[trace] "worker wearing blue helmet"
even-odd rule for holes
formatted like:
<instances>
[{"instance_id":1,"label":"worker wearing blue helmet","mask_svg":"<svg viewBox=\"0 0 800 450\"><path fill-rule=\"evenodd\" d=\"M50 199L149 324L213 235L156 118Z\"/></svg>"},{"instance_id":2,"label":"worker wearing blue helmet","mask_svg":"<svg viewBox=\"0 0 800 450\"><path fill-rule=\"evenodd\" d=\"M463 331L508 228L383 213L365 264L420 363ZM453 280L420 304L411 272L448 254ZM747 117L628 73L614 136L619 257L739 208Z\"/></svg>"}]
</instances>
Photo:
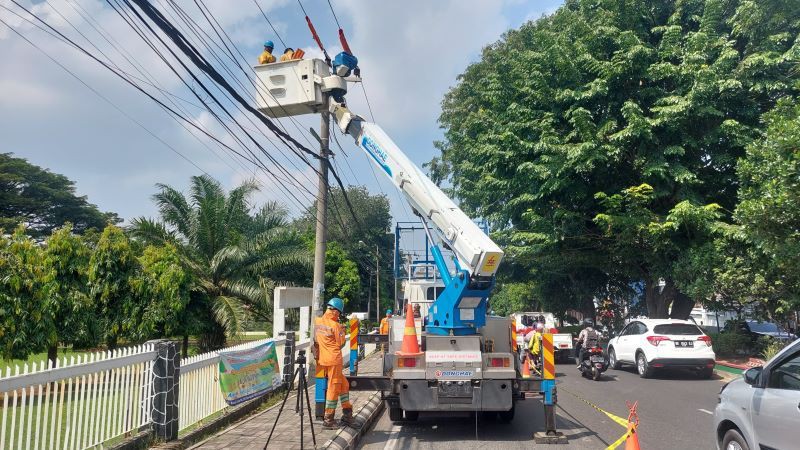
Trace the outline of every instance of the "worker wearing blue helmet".
<instances>
[{"instance_id":1,"label":"worker wearing blue helmet","mask_svg":"<svg viewBox=\"0 0 800 450\"><path fill-rule=\"evenodd\" d=\"M345 304L341 298L335 297L328 301L326 310L323 316L315 319L315 340L318 350L314 352L318 368L325 371L327 379L327 386L323 427L327 429L338 428L334 419L337 403L341 403L343 413L341 420L342 424L353 425L352 405L349 399L349 384L343 374L343 361L341 349L346 341L345 328L339 321Z\"/></svg>"},{"instance_id":2,"label":"worker wearing blue helmet","mask_svg":"<svg viewBox=\"0 0 800 450\"><path fill-rule=\"evenodd\" d=\"M259 64L267 64L276 62L276 58L272 53L274 49L274 45L271 40L267 40L264 44L264 50L258 58Z\"/></svg>"}]
</instances>

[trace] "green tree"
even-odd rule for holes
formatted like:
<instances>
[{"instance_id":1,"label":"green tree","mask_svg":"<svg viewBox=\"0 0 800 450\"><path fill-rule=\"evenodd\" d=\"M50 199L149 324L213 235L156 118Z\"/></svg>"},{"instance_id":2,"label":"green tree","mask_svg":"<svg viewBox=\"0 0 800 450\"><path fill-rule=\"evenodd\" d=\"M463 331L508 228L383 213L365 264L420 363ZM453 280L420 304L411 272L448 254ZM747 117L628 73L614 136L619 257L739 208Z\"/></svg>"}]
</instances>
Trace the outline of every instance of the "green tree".
<instances>
[{"instance_id":1,"label":"green tree","mask_svg":"<svg viewBox=\"0 0 800 450\"><path fill-rule=\"evenodd\" d=\"M25 224L29 234L36 236L47 236L56 228L70 221L74 232L81 233L90 228L102 229L109 223L117 223L121 220L113 213L103 213L95 205L88 203L86 196L77 196L74 182L62 175L53 173L30 163L25 159L13 157L10 153L0 153L0 228L13 229L19 224Z\"/></svg>"},{"instance_id":2,"label":"green tree","mask_svg":"<svg viewBox=\"0 0 800 450\"><path fill-rule=\"evenodd\" d=\"M357 265L354 261L348 259L348 255L339 243L335 242L330 242L327 247L325 264L326 268L325 277L325 298L339 297L344 300L346 309L351 310L353 305L361 296L361 282Z\"/></svg>"},{"instance_id":3,"label":"green tree","mask_svg":"<svg viewBox=\"0 0 800 450\"><path fill-rule=\"evenodd\" d=\"M0 356L6 359L25 359L30 354L44 350L55 337L55 330L48 314L48 304L53 286L53 273L46 263L44 252L41 247L26 234L23 226L18 226L11 236L0 235Z\"/></svg>"},{"instance_id":4,"label":"green tree","mask_svg":"<svg viewBox=\"0 0 800 450\"><path fill-rule=\"evenodd\" d=\"M193 282L191 275L184 267L179 252L173 244L168 243L162 246L147 246L138 259L141 269L138 275L133 281L133 286L137 295L142 301L137 304L139 309L133 316L140 318L132 334L139 340L161 337L189 335L192 325L185 312L190 299Z\"/></svg>"},{"instance_id":5,"label":"green tree","mask_svg":"<svg viewBox=\"0 0 800 450\"><path fill-rule=\"evenodd\" d=\"M92 250L85 242L81 236L73 234L71 223L57 229L46 240L44 249L45 263L53 272L53 288L47 304L48 313L55 331L49 335L48 352L48 359L55 365L59 343L72 344L78 343L85 345L96 344L96 334L91 322L95 320L92 301L89 295L89 286L88 271Z\"/></svg>"},{"instance_id":6,"label":"green tree","mask_svg":"<svg viewBox=\"0 0 800 450\"><path fill-rule=\"evenodd\" d=\"M800 104L794 98L785 98L764 119L767 126L765 136L748 147L745 157L739 161L738 168L741 184L739 190L740 202L736 209L735 217L755 255L751 260L761 261L760 270L756 272L769 288L758 292L755 297L763 302L771 314L780 316L800 308L800 215L800 115Z\"/></svg>"},{"instance_id":7,"label":"green tree","mask_svg":"<svg viewBox=\"0 0 800 450\"><path fill-rule=\"evenodd\" d=\"M490 219L500 231L497 236L507 248L516 279L533 281L557 301L580 305L608 286L623 288L635 281L644 281L650 317L687 316L695 300L676 285L676 273L691 254L714 238L714 229L721 223L729 223L736 204L736 162L764 127L759 118L782 97L800 90L798 69L800 10L792 0L688 0L677 2L653 2L641 0L569 0L556 13L506 33L500 41L486 48L480 61L468 67L445 98L440 119L445 134L440 157L429 166L435 180L449 179L467 211Z\"/></svg>"},{"instance_id":8,"label":"green tree","mask_svg":"<svg viewBox=\"0 0 800 450\"><path fill-rule=\"evenodd\" d=\"M308 267L310 259L300 235L286 226L285 211L276 204L267 204L252 217L249 212L251 208L249 197L258 189L254 182L246 182L227 193L217 181L205 175L192 177L189 197L169 185L158 184L159 192L153 196L161 216L160 221L143 218L133 220L130 230L136 238L146 244L162 245L168 243L174 245L193 282L187 313L199 320L195 325L201 334L200 345L205 349L219 348L225 345L226 336L240 333L247 315L251 313L261 314L264 319L271 320L271 291L268 287L282 279L272 276L294 272L286 268Z\"/></svg>"},{"instance_id":9,"label":"green tree","mask_svg":"<svg viewBox=\"0 0 800 450\"><path fill-rule=\"evenodd\" d=\"M89 262L88 278L91 294L95 303L96 313L101 323L107 347L114 350L117 346L120 338L136 328L138 319L135 313L140 307L139 303L140 299L136 296L132 283L139 269L135 253L130 241L121 228L109 224L103 231Z\"/></svg>"},{"instance_id":10,"label":"green tree","mask_svg":"<svg viewBox=\"0 0 800 450\"><path fill-rule=\"evenodd\" d=\"M538 310L537 303L534 297L534 289L530 284L524 283L516 283L512 282L503 284L497 287L490 300L491 309L498 315L505 316L518 312Z\"/></svg>"},{"instance_id":11,"label":"green tree","mask_svg":"<svg viewBox=\"0 0 800 450\"><path fill-rule=\"evenodd\" d=\"M393 267L393 237L390 232L392 220L388 198L382 194L371 195L365 186L348 186L344 192L339 188L331 188L328 206L328 243L337 243L345 254L343 261L349 261L355 263L360 284L358 295L352 298L348 307L352 310L366 311L368 295L375 291L375 274L377 257L381 283L380 291L384 304L393 302L392 293L394 288L391 275ZM299 222L305 233L309 246L313 248L316 220L316 210L313 204L306 212ZM326 272L336 273L340 267L331 265L326 259ZM345 196L353 207L355 217L348 207ZM343 276L350 273L350 268L343 270ZM330 281L326 281L326 291ZM348 275L349 279L354 280L352 276Z\"/></svg>"}]
</instances>

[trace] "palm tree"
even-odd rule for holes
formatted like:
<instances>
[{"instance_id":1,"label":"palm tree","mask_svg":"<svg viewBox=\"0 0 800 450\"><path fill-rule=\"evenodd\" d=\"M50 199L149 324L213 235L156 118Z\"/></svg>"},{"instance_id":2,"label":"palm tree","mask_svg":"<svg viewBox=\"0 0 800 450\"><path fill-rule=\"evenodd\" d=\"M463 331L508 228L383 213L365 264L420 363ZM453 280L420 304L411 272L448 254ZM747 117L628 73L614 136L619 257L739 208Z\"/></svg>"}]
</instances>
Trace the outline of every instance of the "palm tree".
<instances>
[{"instance_id":1,"label":"palm tree","mask_svg":"<svg viewBox=\"0 0 800 450\"><path fill-rule=\"evenodd\" d=\"M249 197L258 189L254 181L247 181L226 194L220 183L207 175L192 177L189 197L167 184L157 184L159 191L153 197L159 210L160 221L146 218L133 219L130 229L132 236L146 244L160 244L171 242L179 248L185 265L193 274L196 280L183 337L185 354L189 334L200 334L200 348L211 349L224 347L226 337L240 334L246 317L251 313L271 316L271 286L283 280L271 278L271 273L286 273L291 266L307 272L310 266L310 255L299 234L288 227L287 210L277 202L266 203L255 215L251 215Z\"/></svg>"}]
</instances>

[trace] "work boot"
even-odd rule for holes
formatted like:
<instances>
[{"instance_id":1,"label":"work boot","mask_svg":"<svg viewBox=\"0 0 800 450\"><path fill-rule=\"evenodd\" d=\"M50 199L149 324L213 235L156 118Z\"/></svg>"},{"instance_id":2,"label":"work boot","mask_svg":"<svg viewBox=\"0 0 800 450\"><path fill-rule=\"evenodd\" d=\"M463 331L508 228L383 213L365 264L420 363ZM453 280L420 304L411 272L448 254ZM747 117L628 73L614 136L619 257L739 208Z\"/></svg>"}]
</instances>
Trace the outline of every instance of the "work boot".
<instances>
[{"instance_id":1,"label":"work boot","mask_svg":"<svg viewBox=\"0 0 800 450\"><path fill-rule=\"evenodd\" d=\"M324 415L323 420L322 428L330 430L338 429L340 427L335 420L334 417L335 412L328 412L326 411Z\"/></svg>"},{"instance_id":2,"label":"work boot","mask_svg":"<svg viewBox=\"0 0 800 450\"><path fill-rule=\"evenodd\" d=\"M355 424L355 420L354 420L352 408L343 408L342 412L342 416L340 420L343 425L350 426L354 426Z\"/></svg>"}]
</instances>

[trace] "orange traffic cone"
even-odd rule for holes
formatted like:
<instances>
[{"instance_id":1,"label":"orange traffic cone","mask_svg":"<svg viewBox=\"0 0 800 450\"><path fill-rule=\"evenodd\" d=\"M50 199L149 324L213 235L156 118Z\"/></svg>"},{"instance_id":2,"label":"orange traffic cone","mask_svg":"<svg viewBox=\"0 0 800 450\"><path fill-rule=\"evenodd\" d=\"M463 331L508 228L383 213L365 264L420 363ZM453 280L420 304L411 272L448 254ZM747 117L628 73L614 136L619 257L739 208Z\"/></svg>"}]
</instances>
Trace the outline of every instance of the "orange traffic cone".
<instances>
[{"instance_id":1,"label":"orange traffic cone","mask_svg":"<svg viewBox=\"0 0 800 450\"><path fill-rule=\"evenodd\" d=\"M397 355L404 356L415 356L423 354L420 349L416 334L416 330L412 306L409 302L406 313L406 320L403 339L400 350L396 352Z\"/></svg>"},{"instance_id":2,"label":"orange traffic cone","mask_svg":"<svg viewBox=\"0 0 800 450\"><path fill-rule=\"evenodd\" d=\"M524 357L523 360L522 377L526 379L531 377L529 361L527 357Z\"/></svg>"},{"instance_id":3,"label":"orange traffic cone","mask_svg":"<svg viewBox=\"0 0 800 450\"><path fill-rule=\"evenodd\" d=\"M629 432L626 441L625 450L640 450L637 433L636 426L633 422L629 422L628 427Z\"/></svg>"}]
</instances>

